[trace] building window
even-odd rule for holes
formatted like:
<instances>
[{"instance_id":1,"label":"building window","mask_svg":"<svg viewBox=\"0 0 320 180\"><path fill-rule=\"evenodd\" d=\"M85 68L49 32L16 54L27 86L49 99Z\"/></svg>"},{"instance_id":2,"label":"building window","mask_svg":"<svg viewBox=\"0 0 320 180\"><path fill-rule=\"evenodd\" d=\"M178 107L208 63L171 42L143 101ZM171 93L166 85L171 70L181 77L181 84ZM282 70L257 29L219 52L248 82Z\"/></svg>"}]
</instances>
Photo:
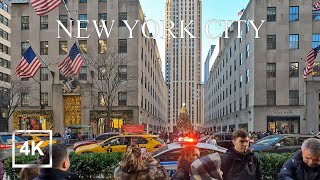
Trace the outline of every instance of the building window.
<instances>
[{"instance_id":1,"label":"building window","mask_svg":"<svg viewBox=\"0 0 320 180\"><path fill-rule=\"evenodd\" d=\"M239 64L242 65L243 63L243 58L242 51L239 56Z\"/></svg>"},{"instance_id":2,"label":"building window","mask_svg":"<svg viewBox=\"0 0 320 180\"><path fill-rule=\"evenodd\" d=\"M315 48L319 46L320 44L320 34L312 34L312 48Z\"/></svg>"},{"instance_id":3,"label":"building window","mask_svg":"<svg viewBox=\"0 0 320 180\"><path fill-rule=\"evenodd\" d=\"M59 19L62 24L66 27L68 26L68 16L66 15L59 15ZM60 26L60 28L61 28L61 27Z\"/></svg>"},{"instance_id":4,"label":"building window","mask_svg":"<svg viewBox=\"0 0 320 180\"><path fill-rule=\"evenodd\" d=\"M106 106L107 105L106 101L107 103L107 98L106 93L99 92L98 95L99 106Z\"/></svg>"},{"instance_id":5,"label":"building window","mask_svg":"<svg viewBox=\"0 0 320 180\"><path fill-rule=\"evenodd\" d=\"M87 3L87 0L79 0L79 3Z\"/></svg>"},{"instance_id":6,"label":"building window","mask_svg":"<svg viewBox=\"0 0 320 180\"><path fill-rule=\"evenodd\" d=\"M40 16L40 29L48 29L48 15L44 15L46 16Z\"/></svg>"},{"instance_id":7,"label":"building window","mask_svg":"<svg viewBox=\"0 0 320 180\"><path fill-rule=\"evenodd\" d=\"M299 49L299 35L297 34L290 34L289 37L289 49Z\"/></svg>"},{"instance_id":8,"label":"building window","mask_svg":"<svg viewBox=\"0 0 320 180\"><path fill-rule=\"evenodd\" d=\"M98 79L101 80L105 79L106 73L106 67L104 66L99 66L98 69Z\"/></svg>"},{"instance_id":9,"label":"building window","mask_svg":"<svg viewBox=\"0 0 320 180\"><path fill-rule=\"evenodd\" d=\"M127 93L125 92L119 92L118 95L118 105L121 106L126 106L127 104Z\"/></svg>"},{"instance_id":10,"label":"building window","mask_svg":"<svg viewBox=\"0 0 320 180\"><path fill-rule=\"evenodd\" d=\"M29 94L30 93L21 93L21 106L28 106Z\"/></svg>"},{"instance_id":11,"label":"building window","mask_svg":"<svg viewBox=\"0 0 320 180\"><path fill-rule=\"evenodd\" d=\"M312 14L313 20L318 21L320 20L320 11L312 11Z\"/></svg>"},{"instance_id":12,"label":"building window","mask_svg":"<svg viewBox=\"0 0 320 180\"><path fill-rule=\"evenodd\" d=\"M41 67L40 70L40 80L43 81L48 81L48 69L45 67Z\"/></svg>"},{"instance_id":13,"label":"building window","mask_svg":"<svg viewBox=\"0 0 320 180\"><path fill-rule=\"evenodd\" d=\"M124 22L121 20L127 20L127 12L120 12L119 15L119 27L126 26Z\"/></svg>"},{"instance_id":14,"label":"building window","mask_svg":"<svg viewBox=\"0 0 320 180\"><path fill-rule=\"evenodd\" d=\"M272 78L276 77L276 63L267 63L267 78Z\"/></svg>"},{"instance_id":15,"label":"building window","mask_svg":"<svg viewBox=\"0 0 320 180\"><path fill-rule=\"evenodd\" d=\"M250 22L248 18L246 21L246 32L247 34L250 30Z\"/></svg>"},{"instance_id":16,"label":"building window","mask_svg":"<svg viewBox=\"0 0 320 180\"><path fill-rule=\"evenodd\" d=\"M98 15L99 27L102 28L103 27L103 23L100 21L105 21L106 24L107 18L107 13L99 13Z\"/></svg>"},{"instance_id":17,"label":"building window","mask_svg":"<svg viewBox=\"0 0 320 180\"><path fill-rule=\"evenodd\" d=\"M249 106L249 94L247 94L246 97L246 108L250 107Z\"/></svg>"},{"instance_id":18,"label":"building window","mask_svg":"<svg viewBox=\"0 0 320 180\"><path fill-rule=\"evenodd\" d=\"M118 53L127 53L127 39L119 39L119 43L118 41L119 44Z\"/></svg>"},{"instance_id":19,"label":"building window","mask_svg":"<svg viewBox=\"0 0 320 180\"><path fill-rule=\"evenodd\" d=\"M87 54L88 52L87 44L87 40L79 40L79 45L80 49L83 54Z\"/></svg>"},{"instance_id":20,"label":"building window","mask_svg":"<svg viewBox=\"0 0 320 180\"><path fill-rule=\"evenodd\" d=\"M59 41L59 55L66 55L68 52L68 48L67 41Z\"/></svg>"},{"instance_id":21,"label":"building window","mask_svg":"<svg viewBox=\"0 0 320 180\"><path fill-rule=\"evenodd\" d=\"M290 90L289 93L289 105L299 105L299 90Z\"/></svg>"},{"instance_id":22,"label":"building window","mask_svg":"<svg viewBox=\"0 0 320 180\"><path fill-rule=\"evenodd\" d=\"M24 53L29 47L29 43L27 42L21 42L21 55L22 57Z\"/></svg>"},{"instance_id":23,"label":"building window","mask_svg":"<svg viewBox=\"0 0 320 180\"><path fill-rule=\"evenodd\" d=\"M241 89L242 85L242 79L243 79L242 75L240 77L240 81L239 86Z\"/></svg>"},{"instance_id":24,"label":"building window","mask_svg":"<svg viewBox=\"0 0 320 180\"><path fill-rule=\"evenodd\" d=\"M250 71L248 68L246 71L246 83L250 82L249 81Z\"/></svg>"},{"instance_id":25,"label":"building window","mask_svg":"<svg viewBox=\"0 0 320 180\"><path fill-rule=\"evenodd\" d=\"M247 59L250 55L250 45L248 43L246 46L246 57Z\"/></svg>"},{"instance_id":26,"label":"building window","mask_svg":"<svg viewBox=\"0 0 320 180\"><path fill-rule=\"evenodd\" d=\"M299 21L299 6L290 6L289 9L289 19L290 23L292 21Z\"/></svg>"},{"instance_id":27,"label":"building window","mask_svg":"<svg viewBox=\"0 0 320 180\"><path fill-rule=\"evenodd\" d=\"M267 35L267 49L276 49L276 35Z\"/></svg>"},{"instance_id":28,"label":"building window","mask_svg":"<svg viewBox=\"0 0 320 180\"><path fill-rule=\"evenodd\" d=\"M0 37L2 37L4 39L8 40L9 38L9 34L5 31L1 29L0 30Z\"/></svg>"},{"instance_id":29,"label":"building window","mask_svg":"<svg viewBox=\"0 0 320 180\"><path fill-rule=\"evenodd\" d=\"M41 93L41 101L40 101L42 106L48 106L48 93Z\"/></svg>"},{"instance_id":30,"label":"building window","mask_svg":"<svg viewBox=\"0 0 320 180\"><path fill-rule=\"evenodd\" d=\"M127 65L119 65L118 70L119 81L120 80L127 80Z\"/></svg>"},{"instance_id":31,"label":"building window","mask_svg":"<svg viewBox=\"0 0 320 180\"><path fill-rule=\"evenodd\" d=\"M234 61L234 70L235 72L237 68L237 64L235 63L237 63L235 59Z\"/></svg>"},{"instance_id":32,"label":"building window","mask_svg":"<svg viewBox=\"0 0 320 180\"><path fill-rule=\"evenodd\" d=\"M234 84L234 92L236 92L236 89L237 85L236 87L237 81L235 79Z\"/></svg>"},{"instance_id":33,"label":"building window","mask_svg":"<svg viewBox=\"0 0 320 180\"><path fill-rule=\"evenodd\" d=\"M297 62L290 62L289 73L289 77L299 77L299 63Z\"/></svg>"},{"instance_id":34,"label":"building window","mask_svg":"<svg viewBox=\"0 0 320 180\"><path fill-rule=\"evenodd\" d=\"M48 41L41 41L40 44L40 55L48 55Z\"/></svg>"},{"instance_id":35,"label":"building window","mask_svg":"<svg viewBox=\"0 0 320 180\"><path fill-rule=\"evenodd\" d=\"M276 105L276 91L274 90L267 90L267 105Z\"/></svg>"},{"instance_id":36,"label":"building window","mask_svg":"<svg viewBox=\"0 0 320 180\"><path fill-rule=\"evenodd\" d=\"M242 98L240 98L239 101L239 110L243 109L242 108Z\"/></svg>"},{"instance_id":37,"label":"building window","mask_svg":"<svg viewBox=\"0 0 320 180\"><path fill-rule=\"evenodd\" d=\"M276 7L267 7L267 22L275 22L276 20Z\"/></svg>"},{"instance_id":38,"label":"building window","mask_svg":"<svg viewBox=\"0 0 320 180\"><path fill-rule=\"evenodd\" d=\"M85 20L87 20L87 14L79 14L79 20L84 20L82 21L80 23L80 28L86 28L87 26L87 22Z\"/></svg>"},{"instance_id":39,"label":"building window","mask_svg":"<svg viewBox=\"0 0 320 180\"><path fill-rule=\"evenodd\" d=\"M79 80L87 80L87 67L86 66L82 66L80 71L79 74Z\"/></svg>"},{"instance_id":40,"label":"building window","mask_svg":"<svg viewBox=\"0 0 320 180\"><path fill-rule=\"evenodd\" d=\"M98 48L99 54L106 54L107 52L107 40L103 40L101 39L98 41L99 45L98 43Z\"/></svg>"},{"instance_id":41,"label":"building window","mask_svg":"<svg viewBox=\"0 0 320 180\"><path fill-rule=\"evenodd\" d=\"M28 30L29 28L29 16L22 16L21 19L21 30Z\"/></svg>"}]
</instances>

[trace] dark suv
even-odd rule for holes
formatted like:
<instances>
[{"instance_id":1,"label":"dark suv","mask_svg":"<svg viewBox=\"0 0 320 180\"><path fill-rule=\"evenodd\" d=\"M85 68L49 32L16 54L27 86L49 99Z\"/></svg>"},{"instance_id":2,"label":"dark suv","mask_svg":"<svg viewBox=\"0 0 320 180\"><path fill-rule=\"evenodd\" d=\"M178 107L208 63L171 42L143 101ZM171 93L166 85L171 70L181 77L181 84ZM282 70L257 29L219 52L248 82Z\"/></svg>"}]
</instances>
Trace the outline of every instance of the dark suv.
<instances>
[{"instance_id":1,"label":"dark suv","mask_svg":"<svg viewBox=\"0 0 320 180\"><path fill-rule=\"evenodd\" d=\"M251 148L256 152L265 152L280 153L296 151L300 149L302 144L304 140L310 138L315 137L315 135L309 135L289 134L276 134L278 135L273 135L265 137L252 144L251 144L250 148Z\"/></svg>"}]
</instances>

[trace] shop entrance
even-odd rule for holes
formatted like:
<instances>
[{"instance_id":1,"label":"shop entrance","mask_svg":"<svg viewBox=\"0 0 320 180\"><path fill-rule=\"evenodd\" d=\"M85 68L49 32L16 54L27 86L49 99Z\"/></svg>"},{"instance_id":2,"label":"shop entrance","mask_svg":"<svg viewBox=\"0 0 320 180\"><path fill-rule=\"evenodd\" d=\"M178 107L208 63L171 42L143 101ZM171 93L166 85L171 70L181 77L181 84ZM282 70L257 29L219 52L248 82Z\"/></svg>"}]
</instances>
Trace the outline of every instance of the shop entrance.
<instances>
[{"instance_id":1,"label":"shop entrance","mask_svg":"<svg viewBox=\"0 0 320 180\"><path fill-rule=\"evenodd\" d=\"M300 133L300 116L283 116L285 117L279 116L267 116L267 131L271 131L272 133L287 134L292 133L297 134L295 133Z\"/></svg>"}]
</instances>

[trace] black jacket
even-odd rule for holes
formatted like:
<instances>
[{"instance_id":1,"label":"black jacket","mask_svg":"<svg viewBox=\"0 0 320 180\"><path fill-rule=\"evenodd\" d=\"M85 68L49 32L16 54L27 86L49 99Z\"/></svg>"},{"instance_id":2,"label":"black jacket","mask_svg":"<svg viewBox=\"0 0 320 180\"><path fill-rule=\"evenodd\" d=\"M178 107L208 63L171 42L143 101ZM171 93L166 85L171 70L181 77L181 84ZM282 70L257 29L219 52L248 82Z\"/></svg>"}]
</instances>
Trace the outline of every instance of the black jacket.
<instances>
[{"instance_id":1,"label":"black jacket","mask_svg":"<svg viewBox=\"0 0 320 180\"><path fill-rule=\"evenodd\" d=\"M63 171L56 169L42 169L41 168L40 173L34 180L78 180L79 178L75 173L67 172L68 171Z\"/></svg>"},{"instance_id":2,"label":"black jacket","mask_svg":"<svg viewBox=\"0 0 320 180\"><path fill-rule=\"evenodd\" d=\"M316 168L311 168L306 165L303 161L302 154L301 150L295 153L293 157L285 162L280 172L279 176L279 180L320 180L320 166L319 166Z\"/></svg>"},{"instance_id":3,"label":"black jacket","mask_svg":"<svg viewBox=\"0 0 320 180\"><path fill-rule=\"evenodd\" d=\"M191 163L187 161L184 159L180 161L178 165L177 170L171 179L172 180L190 180L189 172L190 172Z\"/></svg>"},{"instance_id":4,"label":"black jacket","mask_svg":"<svg viewBox=\"0 0 320 180\"><path fill-rule=\"evenodd\" d=\"M221 156L221 170L223 173L223 179L226 180L260 180L261 178L261 169L260 162L257 156L253 153L249 151L243 155L235 151L232 147L231 149L227 151L227 153Z\"/></svg>"}]
</instances>

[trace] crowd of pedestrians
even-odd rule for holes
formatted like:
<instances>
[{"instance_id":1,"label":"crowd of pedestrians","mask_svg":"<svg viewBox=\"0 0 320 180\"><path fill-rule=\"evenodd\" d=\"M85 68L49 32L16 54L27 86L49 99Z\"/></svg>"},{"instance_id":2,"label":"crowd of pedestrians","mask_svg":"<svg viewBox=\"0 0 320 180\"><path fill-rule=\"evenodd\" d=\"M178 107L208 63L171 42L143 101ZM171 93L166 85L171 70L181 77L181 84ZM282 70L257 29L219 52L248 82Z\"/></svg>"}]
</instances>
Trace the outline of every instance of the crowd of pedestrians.
<instances>
[{"instance_id":1,"label":"crowd of pedestrians","mask_svg":"<svg viewBox=\"0 0 320 180\"><path fill-rule=\"evenodd\" d=\"M205 156L201 156L199 149L194 146L186 146L183 150L178 160L177 170L171 179L174 180L205 180L209 179L228 180L258 180L262 179L261 166L259 158L250 150L249 146L251 134L243 130L237 130L232 133L232 141L234 146L224 154L215 153ZM152 157L150 153L144 153L138 145L135 144L128 147L114 173L114 180L160 180L169 179L167 171L160 164L157 160ZM297 151L293 157L285 162L279 174L278 180L320 180L320 139L314 138L309 138L303 142L301 150ZM70 166L69 156L65 144L54 144L52 147L53 168L49 169L25 168L21 170L20 177L23 180L68 180L79 179L76 173L67 172ZM45 164L49 164L49 147L43 148L44 156L39 155L36 163ZM215 145L214 135L212 134L206 142ZM170 139L170 133L167 138Z\"/></svg>"}]
</instances>

